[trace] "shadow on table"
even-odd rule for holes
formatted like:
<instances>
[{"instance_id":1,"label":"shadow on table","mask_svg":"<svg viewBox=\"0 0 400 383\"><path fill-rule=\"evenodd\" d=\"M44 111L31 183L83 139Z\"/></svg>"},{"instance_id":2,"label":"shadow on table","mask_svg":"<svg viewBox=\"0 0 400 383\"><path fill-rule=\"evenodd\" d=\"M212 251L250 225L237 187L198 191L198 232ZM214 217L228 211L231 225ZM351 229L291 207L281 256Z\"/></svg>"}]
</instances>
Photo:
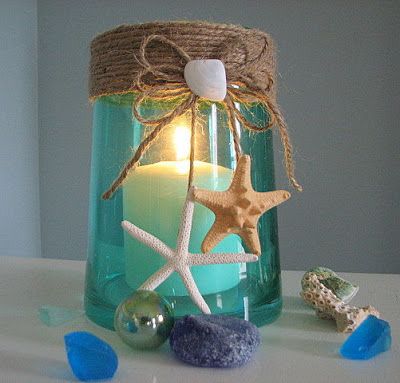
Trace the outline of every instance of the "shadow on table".
<instances>
[{"instance_id":1,"label":"shadow on table","mask_svg":"<svg viewBox=\"0 0 400 383\"><path fill-rule=\"evenodd\" d=\"M265 347L277 347L293 351L296 351L319 357L328 358L340 359L338 353L341 343L317 339L309 339L290 337L283 337L267 335L263 337L263 341L267 346Z\"/></svg>"},{"instance_id":2,"label":"shadow on table","mask_svg":"<svg viewBox=\"0 0 400 383\"><path fill-rule=\"evenodd\" d=\"M23 375L32 377L32 381L36 381L39 378L47 377L51 379L61 380L62 379L66 381L75 382L77 381L70 370L68 364L52 358L23 353L13 350L12 352L4 351L0 351L0 370L3 373L7 371L13 372L16 376Z\"/></svg>"},{"instance_id":3,"label":"shadow on table","mask_svg":"<svg viewBox=\"0 0 400 383\"><path fill-rule=\"evenodd\" d=\"M340 347L342 342L341 336L336 342L321 339L324 332L328 336L336 333L336 323L332 320L324 320L317 317L314 310L303 301L300 297L288 296L283 296L283 308L282 313L278 320L270 326L278 331L268 332L264 335L263 340L268 346L284 348L289 350L300 351L315 356L331 358L339 358L337 351ZM285 336L279 337L278 333L285 331Z\"/></svg>"},{"instance_id":4,"label":"shadow on table","mask_svg":"<svg viewBox=\"0 0 400 383\"><path fill-rule=\"evenodd\" d=\"M281 316L273 324L274 327L278 327L286 329L291 329L305 331L334 332L336 331L336 326L334 320L324 320L317 317L314 310L303 301L300 297L284 296L283 299L283 307Z\"/></svg>"}]
</instances>

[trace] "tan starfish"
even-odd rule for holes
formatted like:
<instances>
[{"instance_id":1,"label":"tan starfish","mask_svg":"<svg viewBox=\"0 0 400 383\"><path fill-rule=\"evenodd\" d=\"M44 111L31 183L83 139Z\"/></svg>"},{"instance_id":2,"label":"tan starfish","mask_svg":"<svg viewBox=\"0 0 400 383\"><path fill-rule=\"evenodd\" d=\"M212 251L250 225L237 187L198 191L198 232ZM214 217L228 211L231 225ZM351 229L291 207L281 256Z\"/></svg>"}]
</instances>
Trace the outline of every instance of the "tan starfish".
<instances>
[{"instance_id":1,"label":"tan starfish","mask_svg":"<svg viewBox=\"0 0 400 383\"><path fill-rule=\"evenodd\" d=\"M213 211L216 217L213 225L203 241L201 250L206 253L213 249L223 238L230 234L237 234L242 238L251 253L261 255L261 249L257 226L259 218L267 211L290 198L290 193L284 190L278 190L270 192L258 192L253 189L251 181L251 158L247 155L242 155L239 160L230 187L225 191L214 191L196 188L194 190L194 199L208 208Z\"/></svg>"}]
</instances>

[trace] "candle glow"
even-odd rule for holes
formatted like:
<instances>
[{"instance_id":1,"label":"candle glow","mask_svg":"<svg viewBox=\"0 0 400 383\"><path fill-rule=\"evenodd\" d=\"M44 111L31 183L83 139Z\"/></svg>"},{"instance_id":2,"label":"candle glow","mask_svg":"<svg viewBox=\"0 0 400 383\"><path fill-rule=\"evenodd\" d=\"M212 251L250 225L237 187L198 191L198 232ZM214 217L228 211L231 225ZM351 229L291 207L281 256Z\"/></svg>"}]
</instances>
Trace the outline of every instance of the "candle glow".
<instances>
[{"instance_id":1,"label":"candle glow","mask_svg":"<svg viewBox=\"0 0 400 383\"><path fill-rule=\"evenodd\" d=\"M178 125L175 129L173 139L175 149L176 157L177 163L176 161L177 172L180 174L188 174L190 165L188 158L190 153L190 131L188 127L182 125Z\"/></svg>"}]
</instances>

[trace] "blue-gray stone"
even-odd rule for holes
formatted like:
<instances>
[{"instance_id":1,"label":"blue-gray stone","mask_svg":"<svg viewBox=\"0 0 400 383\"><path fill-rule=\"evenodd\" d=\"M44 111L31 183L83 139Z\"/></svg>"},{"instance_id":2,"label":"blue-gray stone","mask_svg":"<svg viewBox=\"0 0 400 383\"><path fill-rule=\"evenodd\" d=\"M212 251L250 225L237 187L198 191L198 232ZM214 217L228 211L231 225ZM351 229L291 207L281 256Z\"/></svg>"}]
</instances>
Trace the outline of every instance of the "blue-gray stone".
<instances>
[{"instance_id":1,"label":"blue-gray stone","mask_svg":"<svg viewBox=\"0 0 400 383\"><path fill-rule=\"evenodd\" d=\"M103 380L112 378L116 371L118 366L118 359L117 355L111 346L103 340L88 332L82 331L67 333L64 337L66 351L69 364L75 376L82 381Z\"/></svg>"},{"instance_id":2,"label":"blue-gray stone","mask_svg":"<svg viewBox=\"0 0 400 383\"><path fill-rule=\"evenodd\" d=\"M372 314L362 322L343 344L340 350L340 354L347 359L369 359L377 355L390 349L391 345L391 331L389 323L374 316Z\"/></svg>"},{"instance_id":3,"label":"blue-gray stone","mask_svg":"<svg viewBox=\"0 0 400 383\"><path fill-rule=\"evenodd\" d=\"M170 336L170 345L176 356L182 361L196 366L205 367L220 367L225 368L241 366L249 361L260 343L260 334L256 326L249 322L238 318L218 315L200 315L196 316L188 315L176 321Z\"/></svg>"}]
</instances>

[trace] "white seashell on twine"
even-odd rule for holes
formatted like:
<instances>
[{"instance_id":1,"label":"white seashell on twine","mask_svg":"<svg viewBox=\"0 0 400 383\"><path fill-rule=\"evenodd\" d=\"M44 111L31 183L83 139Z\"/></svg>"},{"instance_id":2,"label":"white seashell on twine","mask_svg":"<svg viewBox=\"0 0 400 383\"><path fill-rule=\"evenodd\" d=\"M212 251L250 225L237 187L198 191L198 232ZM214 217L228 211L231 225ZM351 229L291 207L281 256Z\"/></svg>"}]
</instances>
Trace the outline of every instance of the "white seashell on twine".
<instances>
[{"instance_id":1,"label":"white seashell on twine","mask_svg":"<svg viewBox=\"0 0 400 383\"><path fill-rule=\"evenodd\" d=\"M224 65L221 60L215 59L206 59L202 60L192 60L187 63L184 69L184 77L187 84L191 91L198 96L214 101L221 101L225 98L227 91L226 71Z\"/></svg>"}]
</instances>

